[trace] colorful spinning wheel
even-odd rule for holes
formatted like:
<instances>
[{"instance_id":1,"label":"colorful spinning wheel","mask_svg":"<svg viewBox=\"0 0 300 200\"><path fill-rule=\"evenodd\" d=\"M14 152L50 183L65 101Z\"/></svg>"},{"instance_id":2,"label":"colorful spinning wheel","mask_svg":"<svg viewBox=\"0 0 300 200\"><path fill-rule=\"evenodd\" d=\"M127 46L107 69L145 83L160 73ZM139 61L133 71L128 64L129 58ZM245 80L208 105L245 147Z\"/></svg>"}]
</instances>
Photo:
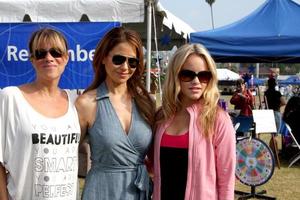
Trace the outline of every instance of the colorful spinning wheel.
<instances>
[{"instance_id":1,"label":"colorful spinning wheel","mask_svg":"<svg viewBox=\"0 0 300 200\"><path fill-rule=\"evenodd\" d=\"M268 146L262 141L258 139L254 138L250 140L246 138L241 140L237 142L236 149L237 161L235 174L238 179L244 184L251 186L257 186L261 185L265 183L272 177L274 170L275 163L274 162L274 157L272 152Z\"/></svg>"}]
</instances>

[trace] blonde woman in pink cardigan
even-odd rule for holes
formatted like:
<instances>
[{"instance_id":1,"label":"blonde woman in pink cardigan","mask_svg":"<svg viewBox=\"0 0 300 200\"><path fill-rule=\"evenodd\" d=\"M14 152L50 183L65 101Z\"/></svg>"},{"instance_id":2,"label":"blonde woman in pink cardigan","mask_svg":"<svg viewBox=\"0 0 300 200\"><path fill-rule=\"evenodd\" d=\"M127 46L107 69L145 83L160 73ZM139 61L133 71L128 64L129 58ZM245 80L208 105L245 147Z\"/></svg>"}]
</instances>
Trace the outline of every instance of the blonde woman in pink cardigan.
<instances>
[{"instance_id":1,"label":"blonde woman in pink cardigan","mask_svg":"<svg viewBox=\"0 0 300 200\"><path fill-rule=\"evenodd\" d=\"M157 115L157 126L155 135L154 150L154 189L153 200L234 200L235 164L236 160L235 151L235 133L229 115L218 106L219 94L217 86L217 76L215 63L206 49L201 44L186 44L176 51L169 65L164 84L162 106Z\"/></svg>"}]
</instances>

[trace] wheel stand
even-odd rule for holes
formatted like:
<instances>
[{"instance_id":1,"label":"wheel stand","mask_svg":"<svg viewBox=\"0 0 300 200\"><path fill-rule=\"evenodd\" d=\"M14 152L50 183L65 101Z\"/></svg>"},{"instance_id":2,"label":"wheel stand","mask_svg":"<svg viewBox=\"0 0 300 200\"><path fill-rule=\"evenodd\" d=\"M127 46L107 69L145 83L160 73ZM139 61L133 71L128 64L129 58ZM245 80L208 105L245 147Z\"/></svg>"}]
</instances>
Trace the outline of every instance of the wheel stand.
<instances>
[{"instance_id":1,"label":"wheel stand","mask_svg":"<svg viewBox=\"0 0 300 200\"><path fill-rule=\"evenodd\" d=\"M249 192L238 191L236 190L233 192L238 195L238 200L243 200L252 198L259 199L272 200L276 200L276 197L266 196L267 195L263 195L267 193L267 191L265 190L261 190L263 191L256 192L256 186L250 184L251 190L250 194ZM256 133L255 128L256 126L254 122L254 128L252 131L252 138L256 139ZM274 169L274 159L272 151L269 149L273 162L272 161L273 165L272 172ZM272 133L273 139L272 137L273 141L274 147L275 145L275 141L274 136ZM280 165L278 157L277 158L278 164L278 168L280 168ZM265 143L262 144L264 144L269 148ZM271 178L270 176L268 179L268 181L270 177ZM272 173L273 175L273 172Z\"/></svg>"},{"instance_id":2,"label":"wheel stand","mask_svg":"<svg viewBox=\"0 0 300 200\"><path fill-rule=\"evenodd\" d=\"M257 192L255 190L255 186L251 186L251 191L250 193L241 191L236 191L235 189L235 194L240 195L238 198L238 200L250 199L251 198L261 199L272 200L276 200L276 198L274 197L272 197L264 195L262 194L266 194L266 190L261 190L263 191Z\"/></svg>"}]
</instances>

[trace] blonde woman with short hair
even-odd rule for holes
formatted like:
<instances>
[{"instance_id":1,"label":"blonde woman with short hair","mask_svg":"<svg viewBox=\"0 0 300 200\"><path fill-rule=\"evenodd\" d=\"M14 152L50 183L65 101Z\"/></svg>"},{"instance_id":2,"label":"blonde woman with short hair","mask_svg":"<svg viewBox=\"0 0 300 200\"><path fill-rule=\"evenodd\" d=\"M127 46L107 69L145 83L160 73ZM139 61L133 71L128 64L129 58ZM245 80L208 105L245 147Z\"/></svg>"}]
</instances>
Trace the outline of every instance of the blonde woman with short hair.
<instances>
[{"instance_id":1,"label":"blonde woman with short hair","mask_svg":"<svg viewBox=\"0 0 300 200\"><path fill-rule=\"evenodd\" d=\"M78 153L78 147L80 139L80 127L77 112L73 101L70 94L65 90L59 88L58 83L64 71L69 58L67 43L63 35L59 32L53 29L47 28L43 28L33 33L29 43L30 60L36 73L35 81L18 86L10 86L3 89L0 94L0 199L3 200L11 199L16 200L32 200L36 199L43 200L66 200L64 199L75 200L77 197Z\"/></svg>"}]
</instances>

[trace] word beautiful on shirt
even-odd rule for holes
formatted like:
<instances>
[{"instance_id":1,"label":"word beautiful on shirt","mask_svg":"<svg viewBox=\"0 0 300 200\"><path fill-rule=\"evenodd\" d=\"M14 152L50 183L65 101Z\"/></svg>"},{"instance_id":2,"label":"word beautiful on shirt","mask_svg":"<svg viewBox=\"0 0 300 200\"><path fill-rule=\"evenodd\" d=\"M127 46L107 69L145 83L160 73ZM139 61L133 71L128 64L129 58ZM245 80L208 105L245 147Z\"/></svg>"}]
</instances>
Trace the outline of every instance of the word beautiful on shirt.
<instances>
[{"instance_id":1,"label":"word beautiful on shirt","mask_svg":"<svg viewBox=\"0 0 300 200\"><path fill-rule=\"evenodd\" d=\"M32 133L32 143L35 144L48 144L59 145L64 144L62 145L68 144L79 143L80 139L80 134L78 133L57 134L36 133Z\"/></svg>"},{"instance_id":2,"label":"word beautiful on shirt","mask_svg":"<svg viewBox=\"0 0 300 200\"><path fill-rule=\"evenodd\" d=\"M77 186L78 152L78 144L80 140L80 133L76 132L75 125L59 125L57 126L48 124L34 125L31 134L31 140L33 147L33 178L34 176L33 191L34 199L44 199L46 198L50 200L61 199L74 199L74 195L76 195Z\"/></svg>"}]
</instances>

